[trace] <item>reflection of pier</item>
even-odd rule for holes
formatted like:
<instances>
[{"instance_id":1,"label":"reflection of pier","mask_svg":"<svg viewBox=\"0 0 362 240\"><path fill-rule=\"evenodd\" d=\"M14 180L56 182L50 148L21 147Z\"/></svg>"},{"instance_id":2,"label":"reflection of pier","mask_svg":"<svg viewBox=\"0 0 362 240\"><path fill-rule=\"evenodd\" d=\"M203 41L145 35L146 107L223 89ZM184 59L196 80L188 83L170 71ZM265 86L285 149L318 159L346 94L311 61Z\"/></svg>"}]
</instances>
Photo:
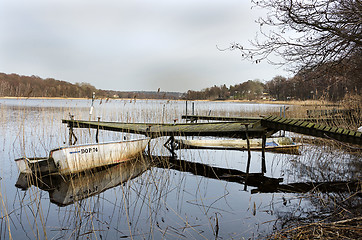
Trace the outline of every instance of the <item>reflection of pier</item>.
<instances>
[{"instance_id":1,"label":"reflection of pier","mask_svg":"<svg viewBox=\"0 0 362 240\"><path fill-rule=\"evenodd\" d=\"M147 170L153 167L168 169L172 169L181 172L185 172L211 179L220 180L244 185L245 191L247 186L254 187L250 193L265 192L278 192L303 193L313 191L328 193L331 192L356 192L360 195L361 185L358 181L348 182L343 181L327 182L303 182L287 184L281 184L283 178L273 178L264 176L262 173L246 173L238 170L215 167L200 163L176 159L176 158L160 156L144 156L144 158L128 162L120 163L110 167L101 168L86 172L67 176L57 175L59 174L43 176L21 173L15 186L26 191L32 185L49 192L50 201L60 206L65 206L73 203L101 193L108 189L116 187L129 180L140 176Z\"/></svg>"},{"instance_id":2,"label":"reflection of pier","mask_svg":"<svg viewBox=\"0 0 362 240\"><path fill-rule=\"evenodd\" d=\"M157 167L170 168L179 171L191 173L195 175L202 176L204 177L242 184L253 187L257 187L251 193L264 192L264 193L271 192L305 193L310 191L327 193L330 192L360 192L362 187L360 182L356 181L347 182L347 181L314 182L304 182L285 184L279 184L284 180L281 178L273 178L267 177L260 173L246 173L238 170L213 167L205 164L170 158L167 158L163 165L158 164Z\"/></svg>"}]
</instances>

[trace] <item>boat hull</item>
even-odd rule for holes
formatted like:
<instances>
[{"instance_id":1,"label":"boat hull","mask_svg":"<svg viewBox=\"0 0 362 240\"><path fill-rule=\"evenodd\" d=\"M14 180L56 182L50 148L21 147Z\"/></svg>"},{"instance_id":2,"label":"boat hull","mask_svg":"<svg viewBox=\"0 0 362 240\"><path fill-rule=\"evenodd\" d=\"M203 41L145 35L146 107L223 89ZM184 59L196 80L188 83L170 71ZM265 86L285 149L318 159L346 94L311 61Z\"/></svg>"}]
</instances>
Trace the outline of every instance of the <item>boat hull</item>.
<instances>
[{"instance_id":1,"label":"boat hull","mask_svg":"<svg viewBox=\"0 0 362 240\"><path fill-rule=\"evenodd\" d=\"M150 140L148 139L142 139L138 140L106 143L100 144L84 145L72 146L51 150L49 160L53 160L56 167L61 174L67 174L79 172L94 168L118 163L127 161L139 155L144 151Z\"/></svg>"},{"instance_id":2,"label":"boat hull","mask_svg":"<svg viewBox=\"0 0 362 240\"><path fill-rule=\"evenodd\" d=\"M34 172L49 173L56 172L57 170L54 164L55 163L51 161L50 162L48 158L31 158L23 157L25 158L20 158L15 160L15 161L20 172L29 174Z\"/></svg>"}]
</instances>

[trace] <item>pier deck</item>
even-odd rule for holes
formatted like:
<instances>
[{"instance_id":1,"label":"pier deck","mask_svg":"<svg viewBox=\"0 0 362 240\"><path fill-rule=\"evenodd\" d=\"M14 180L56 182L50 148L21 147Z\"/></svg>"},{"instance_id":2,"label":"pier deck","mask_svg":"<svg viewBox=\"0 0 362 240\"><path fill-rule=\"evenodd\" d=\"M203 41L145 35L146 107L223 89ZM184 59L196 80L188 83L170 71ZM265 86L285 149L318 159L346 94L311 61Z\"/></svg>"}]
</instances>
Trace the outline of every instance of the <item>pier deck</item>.
<instances>
[{"instance_id":1,"label":"pier deck","mask_svg":"<svg viewBox=\"0 0 362 240\"><path fill-rule=\"evenodd\" d=\"M262 118L238 118L216 117L208 117L202 116L198 118L192 115L193 119L204 120L222 120L225 122L195 123L164 124L154 123L130 123L112 122L94 121L72 120L62 120L63 123L67 123L69 127L76 128L88 128L140 134L154 138L164 136L212 136L223 137L246 138L246 130L250 138L261 138L264 134L268 137L279 130L283 130L316 137L327 138L353 144L362 145L362 133L356 131L340 128L328 126L308 121L271 116ZM249 125L247 131L245 125Z\"/></svg>"},{"instance_id":2,"label":"pier deck","mask_svg":"<svg viewBox=\"0 0 362 240\"><path fill-rule=\"evenodd\" d=\"M112 122L94 121L72 120L62 120L63 123L67 123L69 127L78 128L90 128L102 130L106 130L139 134L140 134L152 137L171 136L212 136L225 137L246 138L246 129L245 125L239 122L224 122L202 123L171 124L145 123L130 123ZM271 131L267 128L261 126L259 121L255 124L250 124L248 128L248 136L252 138L260 138L267 132L269 136L276 131Z\"/></svg>"},{"instance_id":3,"label":"pier deck","mask_svg":"<svg viewBox=\"0 0 362 240\"><path fill-rule=\"evenodd\" d=\"M273 129L278 130L282 130L318 137L332 139L337 140L343 142L355 144L362 145L362 133L356 131L335 127L328 127L328 126L306 121L297 120L285 118L274 116L269 116L261 120L261 125L264 127Z\"/></svg>"},{"instance_id":4,"label":"pier deck","mask_svg":"<svg viewBox=\"0 0 362 240\"><path fill-rule=\"evenodd\" d=\"M205 121L233 121L243 123L255 123L263 119L263 117L234 117L214 116L193 115L182 115L182 119L184 119L191 122L196 122L200 120ZM309 117L307 118L292 118L290 119L301 121L307 121L317 123L329 123L341 121L342 121L346 120L340 117L317 117L315 118Z\"/></svg>"}]
</instances>

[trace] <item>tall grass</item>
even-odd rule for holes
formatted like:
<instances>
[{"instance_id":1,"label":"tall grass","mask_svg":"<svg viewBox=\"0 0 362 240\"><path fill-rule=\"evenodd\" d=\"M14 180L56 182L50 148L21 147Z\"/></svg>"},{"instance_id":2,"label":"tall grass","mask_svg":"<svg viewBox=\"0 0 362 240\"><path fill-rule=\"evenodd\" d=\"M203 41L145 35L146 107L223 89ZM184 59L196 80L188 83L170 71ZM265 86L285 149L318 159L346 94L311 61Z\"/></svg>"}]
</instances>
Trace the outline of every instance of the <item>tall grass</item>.
<instances>
[{"instance_id":1,"label":"tall grass","mask_svg":"<svg viewBox=\"0 0 362 240\"><path fill-rule=\"evenodd\" d=\"M178 172L172 169L166 156L171 154L162 146L167 138L160 138L152 141L150 157L140 159L118 166L118 170L112 167L64 177L51 178L46 181L43 177L36 176L28 178L28 191L17 190L14 197L3 188L4 184L11 189L11 181L3 182L5 178L10 179L18 173L12 162L14 158L25 156L45 157L51 149L68 144L68 130L60 119L69 119L69 112L77 119L87 119L96 120L99 115L103 121L140 122L154 122L173 123L175 118L180 122L185 110L184 104L174 101L146 101L112 100L108 103L96 101L94 113L89 117L89 106L81 102L71 102L62 107L48 106L15 106L10 109L1 104L1 121L5 127L0 128L3 135L5 161L11 172L1 169L3 179L0 180L1 216L0 234L4 238L16 238L23 235L29 239L111 239L115 238L144 239L162 238L167 239L185 239L236 238L265 236L266 222L277 219L277 223L287 220L277 209L282 209L284 196L303 201L314 210L325 213L324 208L329 208L328 213L333 217L336 210L345 217L355 205L355 191L343 194L310 193L303 195L252 195L241 190L240 184L229 183L224 181L212 180L185 172ZM323 146L306 145L307 150L300 156L292 156L268 154L268 174L280 167L290 180L323 181L346 180L353 179L360 170L360 155L349 155L342 147L339 151L333 141L326 141ZM178 151L179 158L216 166L221 166L244 170L247 153L231 152L219 152L200 150L190 151ZM196 113L201 115L226 116L256 116L274 114L279 114L279 106L274 106L272 112L266 107L258 109L258 105L252 105L252 110L240 104L230 106L226 103L215 105L208 103L196 103ZM59 207L54 204L54 194L61 190L68 191L67 195L80 196L80 190L83 195L68 205ZM133 134L101 131L99 137L100 142L141 137ZM95 143L95 130L74 129L80 143ZM287 117L305 116L306 107L290 106L286 113ZM121 181L119 186L112 186L124 173L125 168L127 173L134 172L137 177L127 177L128 181ZM283 225L287 231L294 228L298 230L302 219L295 217L297 224ZM263 206L269 197L273 205L273 214ZM276 224L278 231L275 236L289 234ZM255 169L259 168L259 153L253 153L253 160L258 159ZM96 195L95 182L100 186L100 182L105 183ZM5 116L10 112L15 123L11 124ZM270 158L275 158L276 165L270 164ZM296 209L288 208L289 213L297 213ZM350 214L349 219L355 218Z\"/></svg>"},{"instance_id":2,"label":"tall grass","mask_svg":"<svg viewBox=\"0 0 362 240\"><path fill-rule=\"evenodd\" d=\"M283 238L292 239L360 239L362 236L361 228L362 220L361 216L362 212L362 166L361 162L362 156L362 151L361 147L343 143L332 139L321 139L309 138L302 155L291 160L293 170L289 175L297 175L297 178L303 178L307 181L311 181L317 184L323 182L336 182L340 181L351 182L357 182L349 191L341 192L322 192L317 190L298 196L299 202L295 204L294 211L288 212L291 214L279 214L279 223L276 227L277 231L268 237L275 239ZM337 108L345 110L352 110L348 115L340 114L333 116L334 121L325 121L321 118L320 123L335 127L340 127L357 131L358 127L362 125L361 104L361 96L352 96L343 101ZM309 201L312 205L304 209L301 204L304 201ZM331 108L330 106L317 105L313 109L322 109ZM300 106L298 112L305 112L306 108L310 109L310 106ZM289 112L290 116L298 116L291 112Z\"/></svg>"}]
</instances>

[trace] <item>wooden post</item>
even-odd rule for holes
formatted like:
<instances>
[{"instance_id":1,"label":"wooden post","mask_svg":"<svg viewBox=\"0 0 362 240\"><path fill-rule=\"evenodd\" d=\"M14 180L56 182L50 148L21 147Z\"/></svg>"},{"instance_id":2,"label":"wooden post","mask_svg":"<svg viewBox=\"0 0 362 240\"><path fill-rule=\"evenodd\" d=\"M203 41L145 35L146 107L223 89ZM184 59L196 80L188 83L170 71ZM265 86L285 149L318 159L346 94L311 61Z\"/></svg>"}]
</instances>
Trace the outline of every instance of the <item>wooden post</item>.
<instances>
[{"instance_id":1,"label":"wooden post","mask_svg":"<svg viewBox=\"0 0 362 240\"><path fill-rule=\"evenodd\" d=\"M283 106L283 117L286 118L286 108L287 107Z\"/></svg>"},{"instance_id":2,"label":"wooden post","mask_svg":"<svg viewBox=\"0 0 362 240\"><path fill-rule=\"evenodd\" d=\"M73 122L72 122L70 123L69 124L69 144L70 146L74 144L71 143L73 143L72 138L74 134L73 131ZM70 119L73 120L74 120L74 115L70 115Z\"/></svg>"},{"instance_id":3,"label":"wooden post","mask_svg":"<svg viewBox=\"0 0 362 240\"><path fill-rule=\"evenodd\" d=\"M175 141L174 136L173 134L171 137L170 145L171 147L172 152L171 150L172 158L175 158L176 157L175 150L175 143L174 139Z\"/></svg>"},{"instance_id":4,"label":"wooden post","mask_svg":"<svg viewBox=\"0 0 362 240\"><path fill-rule=\"evenodd\" d=\"M187 109L188 101L186 101L186 114L185 112L186 118L186 123L187 121L188 117L187 119L188 114L187 110L189 109Z\"/></svg>"},{"instance_id":5,"label":"wooden post","mask_svg":"<svg viewBox=\"0 0 362 240\"><path fill-rule=\"evenodd\" d=\"M100 142L99 141L98 138L99 130L99 126L100 118L102 117L98 117L98 124L96 134L96 143Z\"/></svg>"},{"instance_id":6,"label":"wooden post","mask_svg":"<svg viewBox=\"0 0 362 240\"><path fill-rule=\"evenodd\" d=\"M152 141L149 141L147 147L147 152L149 157L151 157L151 153L150 142Z\"/></svg>"},{"instance_id":7,"label":"wooden post","mask_svg":"<svg viewBox=\"0 0 362 240\"><path fill-rule=\"evenodd\" d=\"M196 115L194 113L194 102L192 102L192 115Z\"/></svg>"},{"instance_id":8,"label":"wooden post","mask_svg":"<svg viewBox=\"0 0 362 240\"><path fill-rule=\"evenodd\" d=\"M245 132L247 142L248 156L247 166L246 171L246 175L244 189L246 192L247 188L247 183L250 167L251 158L250 143L248 135L248 125L250 124L245 124L246 131Z\"/></svg>"},{"instance_id":9,"label":"wooden post","mask_svg":"<svg viewBox=\"0 0 362 240\"><path fill-rule=\"evenodd\" d=\"M261 170L262 168L262 173L266 173L266 168L265 155L266 139L266 133L264 133L262 137L262 163Z\"/></svg>"},{"instance_id":10,"label":"wooden post","mask_svg":"<svg viewBox=\"0 0 362 240\"><path fill-rule=\"evenodd\" d=\"M171 152L171 157L174 158L176 157L175 149L176 147L174 136L175 135L170 135L169 139L165 142L164 146Z\"/></svg>"}]
</instances>

